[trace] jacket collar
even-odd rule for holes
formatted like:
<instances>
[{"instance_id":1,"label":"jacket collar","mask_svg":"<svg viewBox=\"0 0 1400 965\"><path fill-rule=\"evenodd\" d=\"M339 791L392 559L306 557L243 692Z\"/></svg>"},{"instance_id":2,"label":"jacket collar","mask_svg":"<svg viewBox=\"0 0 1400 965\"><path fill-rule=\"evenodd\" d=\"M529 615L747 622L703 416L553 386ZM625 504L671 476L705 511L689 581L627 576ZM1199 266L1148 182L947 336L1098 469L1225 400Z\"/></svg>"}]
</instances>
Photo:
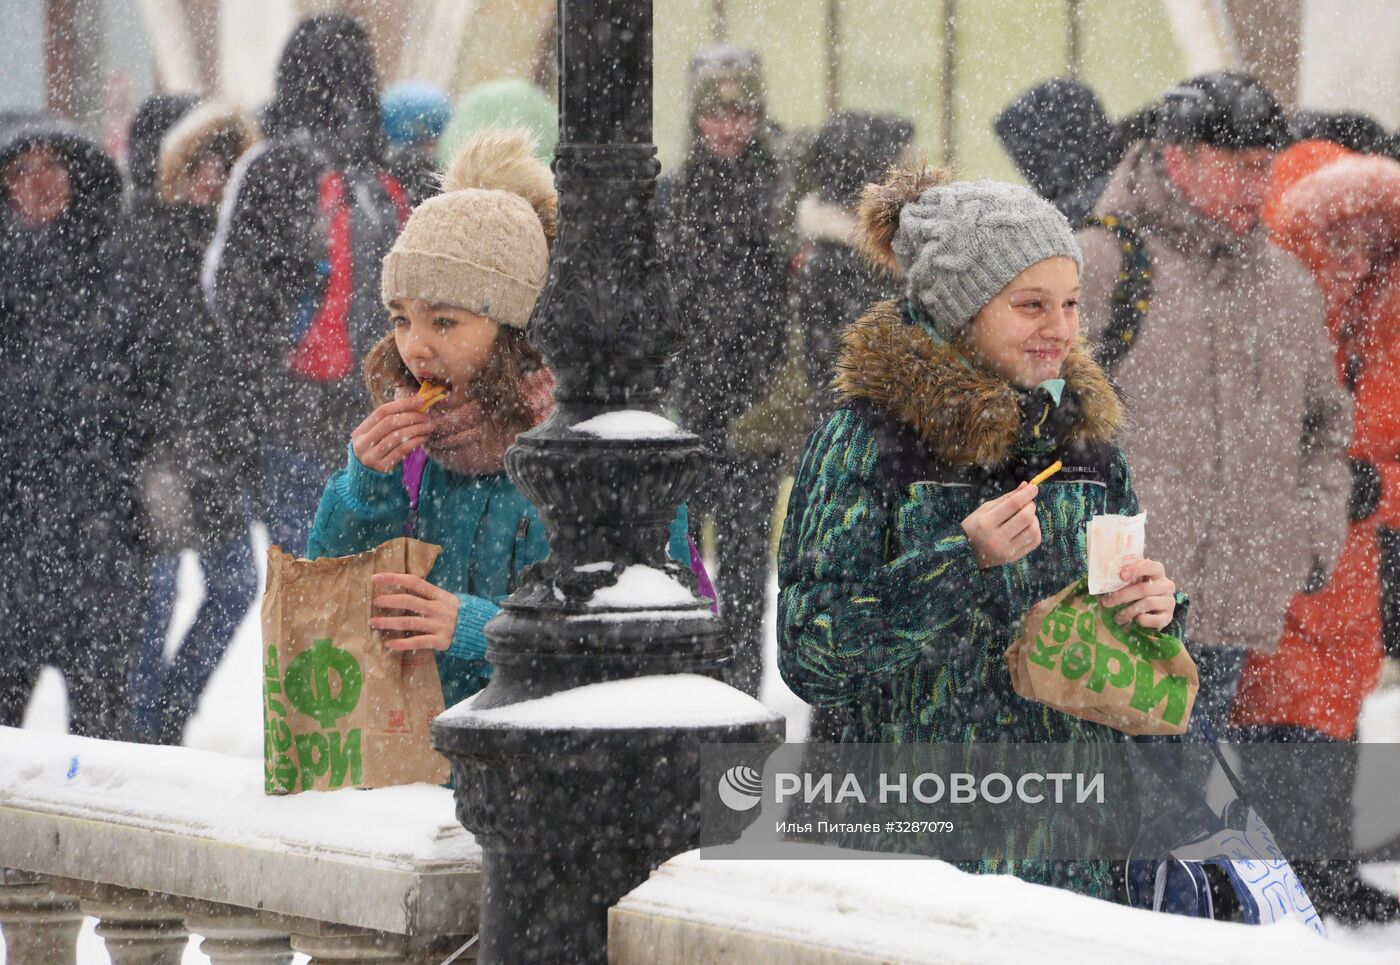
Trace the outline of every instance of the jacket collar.
<instances>
[{"instance_id":1,"label":"jacket collar","mask_svg":"<svg viewBox=\"0 0 1400 965\"><path fill-rule=\"evenodd\" d=\"M1048 406L1049 395L1043 389L1028 393L970 362L952 345L934 340L897 302L881 302L843 330L832 387L843 401L869 400L912 431L941 460L953 466L998 467L1012 458L1022 446L1045 437L1066 446L1095 446L1109 443L1125 420L1122 405L1106 375L1081 346L1073 347L1061 372L1067 386L1060 406ZM1052 426L1045 421L1053 413Z\"/></svg>"}]
</instances>

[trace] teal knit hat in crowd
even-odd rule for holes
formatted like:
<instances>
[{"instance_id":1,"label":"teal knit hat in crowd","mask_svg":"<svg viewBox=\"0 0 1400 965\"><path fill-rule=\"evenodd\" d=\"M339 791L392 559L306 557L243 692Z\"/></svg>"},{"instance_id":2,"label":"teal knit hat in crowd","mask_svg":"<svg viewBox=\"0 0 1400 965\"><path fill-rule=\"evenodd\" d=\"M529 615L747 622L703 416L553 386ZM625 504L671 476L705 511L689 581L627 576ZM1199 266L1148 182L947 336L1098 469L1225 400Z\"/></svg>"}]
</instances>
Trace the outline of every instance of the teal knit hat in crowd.
<instances>
[{"instance_id":1,"label":"teal knit hat in crowd","mask_svg":"<svg viewBox=\"0 0 1400 965\"><path fill-rule=\"evenodd\" d=\"M924 189L917 199L901 207L891 246L895 261L906 281L908 296L941 337L952 341L966 333L975 315L1025 269L1045 259L1061 256L1073 259L1082 271L1082 256L1066 217L1027 187L987 180L941 184Z\"/></svg>"},{"instance_id":2,"label":"teal knit hat in crowd","mask_svg":"<svg viewBox=\"0 0 1400 965\"><path fill-rule=\"evenodd\" d=\"M524 128L534 136L537 156L547 163L553 159L558 135L558 113L554 103L546 93L532 83L519 78L504 78L480 84L469 91L458 102L452 118L438 142L437 160L441 170L446 170L462 146L473 134L490 129Z\"/></svg>"}]
</instances>

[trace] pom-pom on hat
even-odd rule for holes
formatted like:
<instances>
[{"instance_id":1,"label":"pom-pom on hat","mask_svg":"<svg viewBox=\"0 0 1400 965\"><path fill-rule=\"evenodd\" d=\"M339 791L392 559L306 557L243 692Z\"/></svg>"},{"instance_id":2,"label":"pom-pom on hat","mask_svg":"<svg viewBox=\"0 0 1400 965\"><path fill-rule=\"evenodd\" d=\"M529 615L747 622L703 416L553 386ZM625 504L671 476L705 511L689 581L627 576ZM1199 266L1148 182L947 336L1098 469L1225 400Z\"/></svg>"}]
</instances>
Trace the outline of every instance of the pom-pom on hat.
<instances>
[{"instance_id":1,"label":"pom-pom on hat","mask_svg":"<svg viewBox=\"0 0 1400 965\"><path fill-rule=\"evenodd\" d=\"M486 130L464 142L443 179L443 191L416 208L383 263L381 294L385 304L412 297L471 311L524 330L547 274L549 250L556 224L556 193L550 168L536 157L532 137L523 130Z\"/></svg>"},{"instance_id":2,"label":"pom-pom on hat","mask_svg":"<svg viewBox=\"0 0 1400 965\"><path fill-rule=\"evenodd\" d=\"M1061 256L1073 259L1082 272L1082 256L1066 216L1027 187L992 181L950 182L946 173L926 168L894 170L883 184L866 186L860 211L862 244L868 256L905 281L907 297L942 338L952 341L966 334L975 315L1025 269L1043 260Z\"/></svg>"}]
</instances>

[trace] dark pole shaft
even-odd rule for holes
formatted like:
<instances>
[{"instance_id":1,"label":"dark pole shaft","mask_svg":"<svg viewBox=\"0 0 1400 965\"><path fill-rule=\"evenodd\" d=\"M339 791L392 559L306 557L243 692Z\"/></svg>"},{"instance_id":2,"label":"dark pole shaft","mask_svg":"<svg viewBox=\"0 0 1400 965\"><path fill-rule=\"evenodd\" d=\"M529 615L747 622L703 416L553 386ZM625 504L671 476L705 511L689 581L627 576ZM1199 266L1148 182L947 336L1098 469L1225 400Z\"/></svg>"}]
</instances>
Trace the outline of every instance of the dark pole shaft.
<instances>
[{"instance_id":1,"label":"dark pole shaft","mask_svg":"<svg viewBox=\"0 0 1400 965\"><path fill-rule=\"evenodd\" d=\"M520 585L485 629L493 679L483 691L433 724L433 743L452 760L459 818L482 846L481 962L606 962L607 910L668 857L700 846L735 840L753 816L727 810L719 824L702 822L699 804L714 797L721 773L701 766L700 747L715 743L777 746L783 719L758 706L747 720L612 725L612 688L594 690L589 709L560 727L552 719L501 726L499 712L568 691L651 675L692 683L729 653L721 626L684 563L667 557L668 527L699 478L705 455L699 439L660 416L666 361L679 350L679 324L658 249L654 209L659 169L652 137L652 9L650 0L559 0L560 132L555 162L559 217L548 277L530 322L531 337L556 375L556 411L545 423L518 437L506 458L511 477L538 509L550 543L550 556L526 571ZM633 566L686 592L653 606L616 598L616 586Z\"/></svg>"},{"instance_id":2,"label":"dark pole shaft","mask_svg":"<svg viewBox=\"0 0 1400 965\"><path fill-rule=\"evenodd\" d=\"M676 348L674 314L656 263L656 235L653 206L659 166L652 138L652 12L650 0L573 0L559 3L560 133L555 169L559 191L560 231L551 275L532 323L533 336L558 374L560 403L654 401L660 396L659 376L664 359ZM617 341L612 358L603 361L594 337Z\"/></svg>"},{"instance_id":3,"label":"dark pole shaft","mask_svg":"<svg viewBox=\"0 0 1400 965\"><path fill-rule=\"evenodd\" d=\"M1082 38L1083 12L1081 0L1066 0L1066 69L1069 77L1079 78L1082 68Z\"/></svg>"},{"instance_id":4,"label":"dark pole shaft","mask_svg":"<svg viewBox=\"0 0 1400 965\"><path fill-rule=\"evenodd\" d=\"M956 96L957 74L956 68L958 43L957 32L957 0L943 0L943 52L941 82L941 109L942 141L941 161L944 166L951 168L956 164L957 156L956 127Z\"/></svg>"},{"instance_id":5,"label":"dark pole shaft","mask_svg":"<svg viewBox=\"0 0 1400 965\"><path fill-rule=\"evenodd\" d=\"M47 110L62 117L73 118L76 112L76 73L77 51L76 8L75 0L47 0L45 12L45 105Z\"/></svg>"}]
</instances>

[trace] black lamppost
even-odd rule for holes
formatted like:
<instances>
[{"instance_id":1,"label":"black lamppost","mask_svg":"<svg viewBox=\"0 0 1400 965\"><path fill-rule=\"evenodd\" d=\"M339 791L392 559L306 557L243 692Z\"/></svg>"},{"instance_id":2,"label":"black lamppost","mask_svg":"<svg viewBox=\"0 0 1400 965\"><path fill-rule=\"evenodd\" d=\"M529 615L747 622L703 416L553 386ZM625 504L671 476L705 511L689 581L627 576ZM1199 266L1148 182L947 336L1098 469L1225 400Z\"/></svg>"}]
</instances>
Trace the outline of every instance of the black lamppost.
<instances>
[{"instance_id":1,"label":"black lamppost","mask_svg":"<svg viewBox=\"0 0 1400 965\"><path fill-rule=\"evenodd\" d=\"M689 570L666 559L667 526L698 480L705 455L696 436L668 426L658 414L664 361L680 346L675 311L657 255L653 207L658 164L652 138L652 12L650 0L559 0L560 135L555 164L561 214L549 278L531 323L532 337L556 373L558 410L547 423L521 437L506 459L513 479L541 510L553 550L487 628L494 679L470 707L434 722L433 743L451 759L460 818L484 850L481 960L488 962L606 961L606 910L671 854L737 837L753 815L738 811L720 827L700 828L701 795L715 795L720 772L702 769L700 748L707 743L778 744L783 720L710 678L667 676L708 671L729 652L708 602L695 596ZM616 682L644 677L630 688L704 699L676 717L627 706L637 692ZM572 694L561 713L559 692L606 681L608 686Z\"/></svg>"}]
</instances>

